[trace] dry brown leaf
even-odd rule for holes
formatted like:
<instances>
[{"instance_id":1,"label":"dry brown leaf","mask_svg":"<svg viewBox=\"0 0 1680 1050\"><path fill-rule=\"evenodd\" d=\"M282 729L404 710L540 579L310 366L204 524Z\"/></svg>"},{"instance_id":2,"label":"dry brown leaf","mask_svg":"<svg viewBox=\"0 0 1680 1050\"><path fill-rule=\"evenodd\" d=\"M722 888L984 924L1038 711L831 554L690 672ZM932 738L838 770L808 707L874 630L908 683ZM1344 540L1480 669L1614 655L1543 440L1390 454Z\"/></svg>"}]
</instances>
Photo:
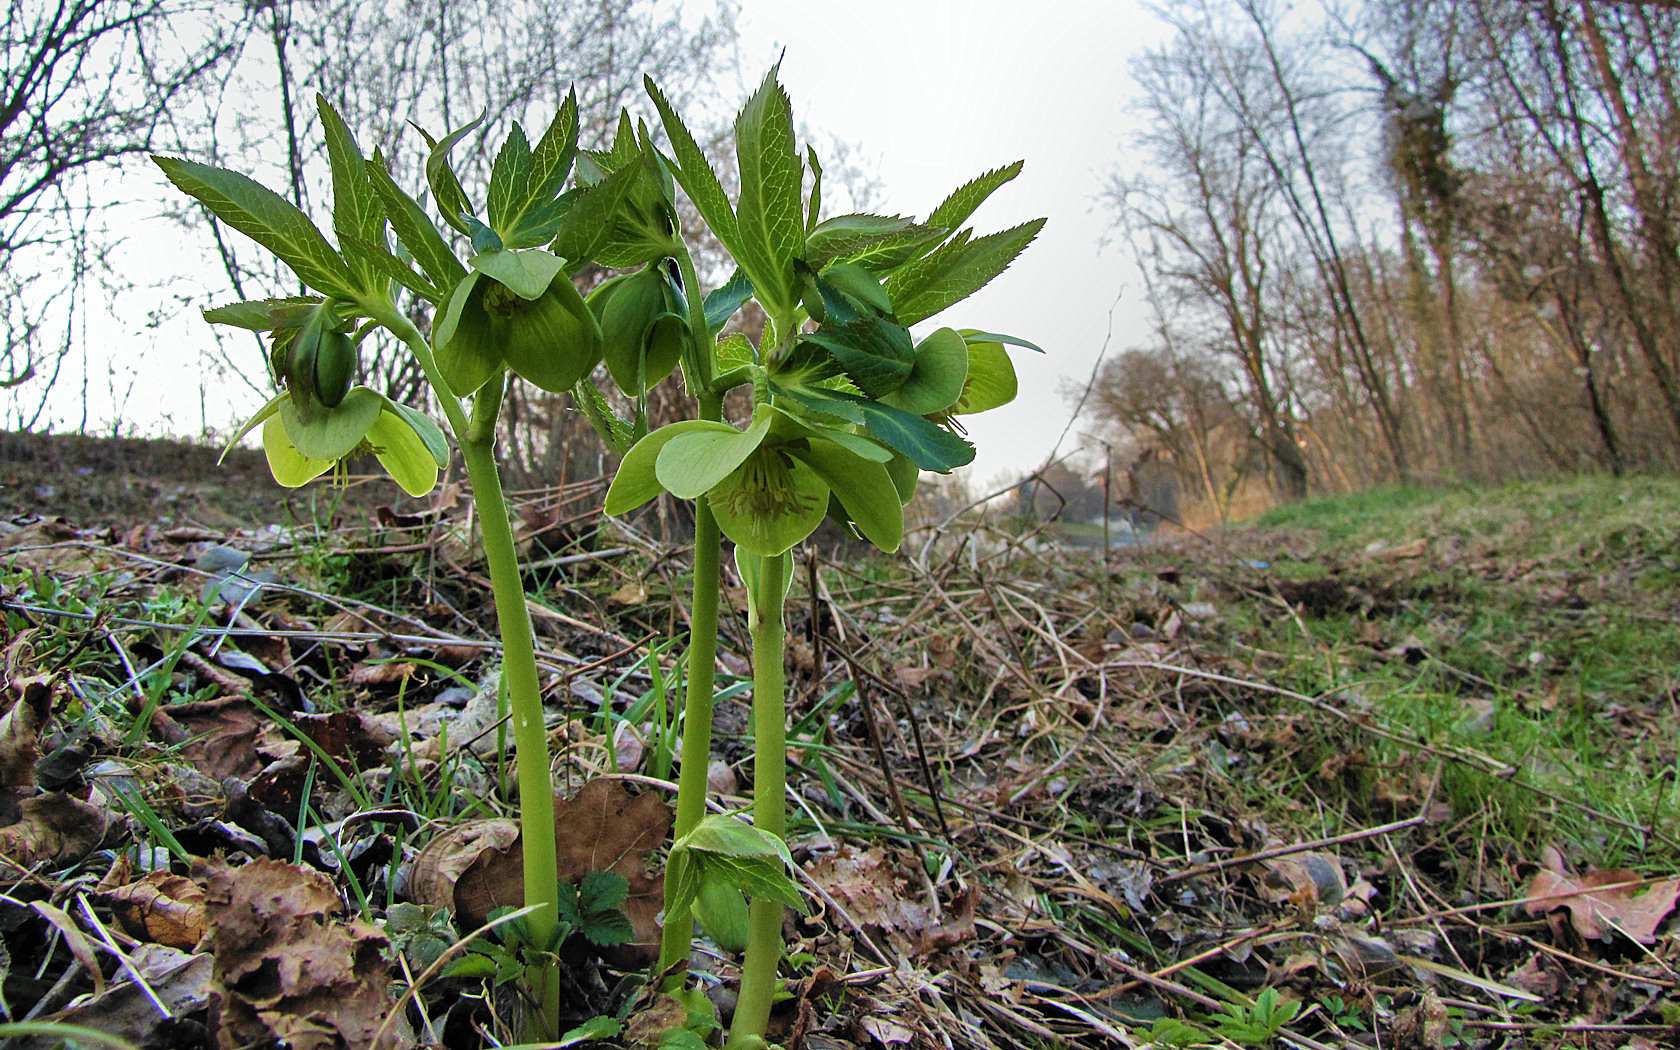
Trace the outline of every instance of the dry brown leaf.
<instances>
[{"instance_id":1,"label":"dry brown leaf","mask_svg":"<svg viewBox=\"0 0 1680 1050\"><path fill-rule=\"evenodd\" d=\"M630 887L623 909L635 929L634 941L604 954L625 967L650 962L657 956L659 933L657 917L663 905L663 885L658 873L648 871L646 856L664 844L672 822L671 808L653 792L632 796L618 779L600 778L585 783L571 799L556 799L557 870L560 881L576 884L592 871L611 871L624 876ZM523 876L517 823L490 819L459 825L440 834L416 859L410 883L410 895L418 902L451 907L463 928L483 924L492 908L519 905L523 897Z\"/></svg>"},{"instance_id":2,"label":"dry brown leaf","mask_svg":"<svg viewBox=\"0 0 1680 1050\"><path fill-rule=\"evenodd\" d=\"M0 857L13 865L26 869L40 867L51 870L62 867L82 858L99 846L109 825L110 817L102 808L63 792L55 792L26 799L19 803L19 820L0 828Z\"/></svg>"},{"instance_id":3,"label":"dry brown leaf","mask_svg":"<svg viewBox=\"0 0 1680 1050\"><path fill-rule=\"evenodd\" d=\"M1680 877L1642 887L1628 886L1612 889L1597 888L1638 881L1642 878L1637 872L1621 869L1590 871L1578 877L1570 873L1559 850L1547 846L1542 853L1541 870L1537 872L1526 893L1529 899L1524 908L1529 915L1540 915L1559 908L1567 908L1574 928L1585 939L1610 940L1615 930L1642 944L1655 944L1657 929L1680 898Z\"/></svg>"},{"instance_id":4,"label":"dry brown leaf","mask_svg":"<svg viewBox=\"0 0 1680 1050\"><path fill-rule=\"evenodd\" d=\"M247 780L263 768L265 761L257 750L257 740L268 722L242 697L228 696L206 701L197 701L171 706L168 713L190 735L179 752L191 765L218 781L230 777Z\"/></svg>"},{"instance_id":5,"label":"dry brown leaf","mask_svg":"<svg viewBox=\"0 0 1680 1050\"><path fill-rule=\"evenodd\" d=\"M383 661L379 662L360 662L353 667L348 676L348 680L351 685L364 688L397 684L413 676L418 670L418 665L405 661Z\"/></svg>"},{"instance_id":6,"label":"dry brown leaf","mask_svg":"<svg viewBox=\"0 0 1680 1050\"><path fill-rule=\"evenodd\" d=\"M384 956L390 944L383 933L360 922L345 922L336 917L342 903L329 877L310 869L265 859L235 869L219 861L197 863L193 874L205 884L208 928L205 944L215 962L210 1007L211 1028L219 1050L276 1042L301 1050L361 1050L371 1045L393 1003L388 994L390 967ZM412 1042L400 1017L379 1046L395 1048Z\"/></svg>"},{"instance_id":7,"label":"dry brown leaf","mask_svg":"<svg viewBox=\"0 0 1680 1050\"><path fill-rule=\"evenodd\" d=\"M91 996L60 1012L42 1017L40 1021L93 1027L106 1034L123 1038L135 1045L189 1045L158 1040L170 1021L161 1021L153 996L176 1018L189 1017L205 1009L208 1001L213 959L207 954L189 954L154 944L143 944L126 951L128 961L144 978L147 988L143 990L122 971L102 995ZM56 1050L65 1045L63 1038L45 1036L8 1041L8 1050Z\"/></svg>"},{"instance_id":8,"label":"dry brown leaf","mask_svg":"<svg viewBox=\"0 0 1680 1050\"><path fill-rule=\"evenodd\" d=\"M1265 873L1257 880L1257 888L1263 899L1275 904L1291 903L1297 906L1311 908L1321 904L1332 908L1346 896L1347 884L1339 862L1332 855L1316 852L1303 852L1269 859L1259 862Z\"/></svg>"},{"instance_id":9,"label":"dry brown leaf","mask_svg":"<svg viewBox=\"0 0 1680 1050\"><path fill-rule=\"evenodd\" d=\"M133 937L180 949L191 949L197 945L205 932L206 920L205 891L192 879L165 871L152 871L137 881L106 891L103 895L123 928Z\"/></svg>"},{"instance_id":10,"label":"dry brown leaf","mask_svg":"<svg viewBox=\"0 0 1680 1050\"><path fill-rule=\"evenodd\" d=\"M0 788L7 796L0 800L0 819L10 819L6 812L17 799L33 794L35 787L35 764L41 756L40 736L51 714L53 691L50 678L44 674L10 680L7 690L8 709L0 719Z\"/></svg>"},{"instance_id":11,"label":"dry brown leaf","mask_svg":"<svg viewBox=\"0 0 1680 1050\"><path fill-rule=\"evenodd\" d=\"M973 889L955 903L955 913L940 921L926 904L915 898L906 883L881 849L873 848L863 851L847 846L809 866L808 875L836 901L852 921L886 935L908 955L919 956L973 938L977 896Z\"/></svg>"}]
</instances>

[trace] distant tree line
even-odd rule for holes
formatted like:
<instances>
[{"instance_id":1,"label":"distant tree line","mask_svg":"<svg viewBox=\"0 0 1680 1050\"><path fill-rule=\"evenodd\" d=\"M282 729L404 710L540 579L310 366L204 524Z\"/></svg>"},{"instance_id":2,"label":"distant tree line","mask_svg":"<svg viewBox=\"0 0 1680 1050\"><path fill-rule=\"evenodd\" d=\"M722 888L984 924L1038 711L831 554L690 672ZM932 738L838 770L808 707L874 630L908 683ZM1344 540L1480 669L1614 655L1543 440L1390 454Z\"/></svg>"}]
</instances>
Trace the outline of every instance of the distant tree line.
<instances>
[{"instance_id":1,"label":"distant tree line","mask_svg":"<svg viewBox=\"0 0 1680 1050\"><path fill-rule=\"evenodd\" d=\"M1680 9L1668 4L1548 0L1411 0L1304 11L1273 0L1180 0L1165 7L1173 38L1135 63L1141 133L1107 193L1118 231L1141 267L1150 331L1104 365L1093 398L1100 418L1131 454L1171 464L1183 500L1219 520L1261 502L1388 483L1499 479L1573 470L1673 469L1680 465Z\"/></svg>"}]
</instances>

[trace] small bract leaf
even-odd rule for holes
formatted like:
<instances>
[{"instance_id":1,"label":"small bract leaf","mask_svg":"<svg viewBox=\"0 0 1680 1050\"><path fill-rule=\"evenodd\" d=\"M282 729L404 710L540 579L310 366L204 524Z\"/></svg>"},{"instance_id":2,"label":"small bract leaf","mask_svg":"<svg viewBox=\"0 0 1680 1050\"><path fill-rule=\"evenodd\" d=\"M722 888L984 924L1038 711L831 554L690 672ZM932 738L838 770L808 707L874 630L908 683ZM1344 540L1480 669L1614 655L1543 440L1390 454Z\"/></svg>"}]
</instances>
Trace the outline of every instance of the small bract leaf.
<instances>
[{"instance_id":1,"label":"small bract leaf","mask_svg":"<svg viewBox=\"0 0 1680 1050\"><path fill-rule=\"evenodd\" d=\"M768 406L760 406L754 413L752 421L743 432L728 427L727 432L714 430L698 431L682 435L673 440L658 453L656 472L660 485L679 498L694 499L714 488L734 471L761 445L775 415Z\"/></svg>"},{"instance_id":2,"label":"small bract leaf","mask_svg":"<svg viewBox=\"0 0 1680 1050\"><path fill-rule=\"evenodd\" d=\"M740 951L746 947L748 930L748 905L740 889L721 877L703 878L692 908L694 915L708 936L726 951Z\"/></svg>"},{"instance_id":3,"label":"small bract leaf","mask_svg":"<svg viewBox=\"0 0 1680 1050\"><path fill-rule=\"evenodd\" d=\"M258 332L269 331L277 328L301 325L306 317L323 300L318 296L298 296L237 302L203 310L202 315L207 322L235 327Z\"/></svg>"},{"instance_id":4,"label":"small bract leaf","mask_svg":"<svg viewBox=\"0 0 1680 1050\"><path fill-rule=\"evenodd\" d=\"M916 415L927 415L940 412L954 404L962 394L969 364L969 348L962 336L952 328L941 328L930 335L917 346L915 359L909 376L901 386L881 398L882 402Z\"/></svg>"},{"instance_id":5,"label":"small bract leaf","mask_svg":"<svg viewBox=\"0 0 1680 1050\"><path fill-rule=\"evenodd\" d=\"M300 453L308 457L333 462L346 456L360 445L382 410L386 400L381 394L365 386L351 389L336 407L328 409L301 410L296 398L289 398L279 406L278 416L285 428L286 433Z\"/></svg>"},{"instance_id":6,"label":"small bract leaf","mask_svg":"<svg viewBox=\"0 0 1680 1050\"><path fill-rule=\"evenodd\" d=\"M395 481L409 496L423 496L435 487L439 474L439 465L426 443L403 414L388 402L365 436L377 459Z\"/></svg>"},{"instance_id":7,"label":"small bract leaf","mask_svg":"<svg viewBox=\"0 0 1680 1050\"><path fill-rule=\"evenodd\" d=\"M273 477L280 485L290 488L301 487L332 468L335 460L311 458L300 453L288 435L277 413L269 417L263 425L263 442L265 454Z\"/></svg>"},{"instance_id":8,"label":"small bract leaf","mask_svg":"<svg viewBox=\"0 0 1680 1050\"><path fill-rule=\"evenodd\" d=\"M548 252L539 250L513 251L504 249L478 254L469 260L469 266L474 270L493 278L524 299L535 300L546 292L564 267L563 260Z\"/></svg>"},{"instance_id":9,"label":"small bract leaf","mask_svg":"<svg viewBox=\"0 0 1680 1050\"><path fill-rule=\"evenodd\" d=\"M706 420L686 420L663 427L644 436L625 455L614 477L604 502L604 513L615 516L625 514L656 497L662 489L656 475L656 461L666 444L678 436L699 432L718 432L739 433L734 427L722 422Z\"/></svg>"}]
</instances>

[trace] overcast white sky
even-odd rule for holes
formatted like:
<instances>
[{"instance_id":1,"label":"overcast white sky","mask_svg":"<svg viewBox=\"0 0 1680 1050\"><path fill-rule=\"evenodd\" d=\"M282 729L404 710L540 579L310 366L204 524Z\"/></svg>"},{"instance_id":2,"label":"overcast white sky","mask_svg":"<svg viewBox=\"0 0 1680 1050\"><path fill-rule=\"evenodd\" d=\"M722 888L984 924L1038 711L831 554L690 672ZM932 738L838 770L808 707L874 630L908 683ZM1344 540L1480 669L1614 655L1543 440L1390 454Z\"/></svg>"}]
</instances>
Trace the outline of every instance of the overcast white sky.
<instances>
[{"instance_id":1,"label":"overcast white sky","mask_svg":"<svg viewBox=\"0 0 1680 1050\"><path fill-rule=\"evenodd\" d=\"M740 99L785 48L781 76L794 102L796 123L855 146L854 163L879 181L879 210L924 216L950 189L986 169L1024 157L1023 176L998 192L972 220L982 234L1043 215L1050 220L1037 242L992 286L923 327L949 323L1017 334L1042 344L1048 355L1018 354L1021 395L1011 406L970 419L971 435L981 450L971 476L982 485L1039 464L1069 415L1066 388L1083 384L1103 343L1115 297L1112 353L1138 339L1142 315L1137 277L1122 246L1100 247L1111 218L1097 198L1112 173L1128 163L1128 60L1163 34L1157 22L1133 0L1024 4L994 0L822 3L799 0L745 0L739 25ZM196 310L224 292L203 238L183 235L178 227L144 223L119 250L118 259L133 272L154 275L190 301L158 304L141 297L87 302L90 430L106 430L119 413L127 431L143 434L225 431L262 403L259 392L231 379L201 398L198 359L211 337ZM107 214L119 225L155 211L166 187L147 164L108 184L108 192L132 202ZM75 429L82 406L80 361L72 361L51 414L52 426ZM102 359L124 346L114 381L106 381ZM205 303L195 301L193 272L202 273Z\"/></svg>"}]
</instances>

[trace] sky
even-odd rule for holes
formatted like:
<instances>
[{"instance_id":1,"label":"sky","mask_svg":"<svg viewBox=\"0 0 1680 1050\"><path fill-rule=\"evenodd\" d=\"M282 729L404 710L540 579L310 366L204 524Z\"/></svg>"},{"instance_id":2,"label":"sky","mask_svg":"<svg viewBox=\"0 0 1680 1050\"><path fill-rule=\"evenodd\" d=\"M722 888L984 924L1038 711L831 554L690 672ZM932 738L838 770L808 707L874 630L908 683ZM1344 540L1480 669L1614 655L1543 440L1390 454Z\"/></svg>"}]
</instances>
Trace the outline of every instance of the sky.
<instances>
[{"instance_id":1,"label":"sky","mask_svg":"<svg viewBox=\"0 0 1680 1050\"><path fill-rule=\"evenodd\" d=\"M1139 280L1123 244L1104 244L1113 216L1100 197L1112 175L1130 163L1129 60L1165 32L1135 0L1025 4L995 0L823 3L800 0L745 0L740 11L736 90L717 94L744 99L770 65L783 55L780 76L793 101L796 125L815 131L818 148L835 139L849 144L852 165L877 186L874 211L924 216L952 189L985 170L1024 158L1023 175L997 192L971 220L981 235L1042 216L1049 220L1037 241L991 286L919 327L918 335L944 324L1016 334L1044 346L1047 355L1016 354L1021 393L1012 405L964 420L980 452L968 475L985 487L1030 471L1042 462L1068 421L1072 391L1083 387L1106 340L1113 355L1139 340L1144 318ZM213 259L202 257L207 241L156 221L156 201L169 192L147 164L107 184L113 224L135 223L113 256L127 273L156 277L167 293L104 302L95 290L86 304L87 328L48 417L55 430L80 426L85 350L90 432L109 432L112 418L137 434L227 432L265 400L262 391L233 377L202 384L199 363L212 338L197 309L228 297ZM129 348L108 379L103 359ZM1080 444L1077 424L1062 451Z\"/></svg>"}]
</instances>

